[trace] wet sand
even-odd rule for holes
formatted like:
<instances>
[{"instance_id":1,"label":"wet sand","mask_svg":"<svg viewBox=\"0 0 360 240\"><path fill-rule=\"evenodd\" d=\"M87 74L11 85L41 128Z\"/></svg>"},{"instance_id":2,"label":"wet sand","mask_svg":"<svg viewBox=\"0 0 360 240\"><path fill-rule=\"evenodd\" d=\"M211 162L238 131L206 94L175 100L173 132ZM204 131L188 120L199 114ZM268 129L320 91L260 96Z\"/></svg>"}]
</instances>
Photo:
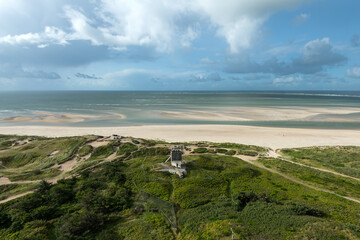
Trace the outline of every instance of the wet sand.
<instances>
[{"instance_id":1,"label":"wet sand","mask_svg":"<svg viewBox=\"0 0 360 240\"><path fill-rule=\"evenodd\" d=\"M82 122L90 120L116 119L123 119L126 117L120 114L98 115L75 114L65 113L59 113L39 112L33 112L33 115L29 116L14 116L6 118L0 120L0 123L42 123L47 124L45 123L58 124L71 123Z\"/></svg>"},{"instance_id":2,"label":"wet sand","mask_svg":"<svg viewBox=\"0 0 360 240\"><path fill-rule=\"evenodd\" d=\"M356 118L348 116L349 114L360 113L360 108L319 108L297 107L279 107L275 108L269 107L270 108L258 107L253 108L251 107L236 107L232 108L226 107L220 108L207 108L203 110L166 111L158 111L157 114L164 118L177 119L195 120L218 121L291 121L310 121L343 122L360 122L360 116Z\"/></svg>"}]
</instances>

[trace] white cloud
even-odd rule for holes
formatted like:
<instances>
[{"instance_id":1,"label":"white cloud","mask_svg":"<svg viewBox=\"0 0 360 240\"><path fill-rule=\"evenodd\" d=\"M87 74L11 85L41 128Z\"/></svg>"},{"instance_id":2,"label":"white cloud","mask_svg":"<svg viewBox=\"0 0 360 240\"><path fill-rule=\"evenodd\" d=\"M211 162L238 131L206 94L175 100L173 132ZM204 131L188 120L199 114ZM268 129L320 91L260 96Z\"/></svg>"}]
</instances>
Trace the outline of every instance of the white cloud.
<instances>
[{"instance_id":1,"label":"white cloud","mask_svg":"<svg viewBox=\"0 0 360 240\"><path fill-rule=\"evenodd\" d=\"M227 56L227 64L226 71L233 73L273 73L282 75L286 75L298 73L310 74L323 71L327 67L341 64L347 60L346 57L334 51L334 47L331 43L329 38L325 38L321 39L315 39L305 44L302 48L301 55L288 60L287 59L283 60L277 56L272 56L264 61L253 61L248 54L234 54Z\"/></svg>"},{"instance_id":2,"label":"white cloud","mask_svg":"<svg viewBox=\"0 0 360 240\"><path fill-rule=\"evenodd\" d=\"M355 67L352 69L348 69L346 73L348 77L353 78L360 78L360 67Z\"/></svg>"},{"instance_id":3,"label":"white cloud","mask_svg":"<svg viewBox=\"0 0 360 240\"><path fill-rule=\"evenodd\" d=\"M303 13L298 15L293 19L293 23L296 25L299 25L303 23L307 20L309 19L310 15L305 13Z\"/></svg>"},{"instance_id":4,"label":"white cloud","mask_svg":"<svg viewBox=\"0 0 360 240\"><path fill-rule=\"evenodd\" d=\"M196 3L199 7L199 11L204 12L206 16L210 17L212 22L218 29L218 35L225 37L226 40L230 46L231 53L237 53L243 48L248 48L256 40L260 33L260 27L268 18L271 14L277 11L298 6L300 4L308 0L227 0L219 1L217 0L197 0Z\"/></svg>"},{"instance_id":5,"label":"white cloud","mask_svg":"<svg viewBox=\"0 0 360 240\"><path fill-rule=\"evenodd\" d=\"M47 26L43 32L39 33L29 33L17 35L8 35L0 38L0 44L5 43L13 45L26 44L39 44L40 49L41 48L46 46L50 43L63 45L67 44L68 37L66 33L62 30L58 28L54 27L51 27Z\"/></svg>"},{"instance_id":6,"label":"white cloud","mask_svg":"<svg viewBox=\"0 0 360 240\"><path fill-rule=\"evenodd\" d=\"M194 39L200 35L202 27L207 27L209 22L215 27L218 35L225 38L229 45L231 53L236 53L245 48L249 48L261 33L261 26L272 13L288 8L294 7L309 0L225 0L221 1L215 0L181 0L177 1L167 0L155 0L151 1L145 0L100 0L85 7L86 11L68 4L64 8L66 19L71 23L71 30L48 25L43 32L30 32L0 37L0 43L17 44L36 44L41 47L51 44L65 44L72 40L88 40L94 45L103 45L115 49L123 50L130 46L150 46L162 52L170 51L176 47L189 47ZM16 8L21 9L18 5L25 5L26 1L17 1Z\"/></svg>"},{"instance_id":7,"label":"white cloud","mask_svg":"<svg viewBox=\"0 0 360 240\"><path fill-rule=\"evenodd\" d=\"M330 42L330 38L325 38L321 39L317 39L309 42L304 46L304 50L303 54L301 58L301 63L304 64L311 65L326 64L328 65L335 64L344 60L344 57L338 54L333 51L333 47Z\"/></svg>"},{"instance_id":8,"label":"white cloud","mask_svg":"<svg viewBox=\"0 0 360 240\"><path fill-rule=\"evenodd\" d=\"M293 86L297 85L304 80L302 78L301 76L292 76L290 77L282 77L276 78L273 80L273 84L277 86L291 85Z\"/></svg>"}]
</instances>

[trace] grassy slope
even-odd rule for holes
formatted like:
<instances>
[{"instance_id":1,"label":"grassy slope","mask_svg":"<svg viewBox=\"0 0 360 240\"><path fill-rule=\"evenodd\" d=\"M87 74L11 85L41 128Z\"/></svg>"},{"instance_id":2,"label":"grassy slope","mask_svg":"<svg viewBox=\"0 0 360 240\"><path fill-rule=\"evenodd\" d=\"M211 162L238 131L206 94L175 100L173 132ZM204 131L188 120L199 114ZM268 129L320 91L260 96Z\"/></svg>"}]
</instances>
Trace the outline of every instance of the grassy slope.
<instances>
[{"instance_id":1,"label":"grassy slope","mask_svg":"<svg viewBox=\"0 0 360 240\"><path fill-rule=\"evenodd\" d=\"M331 191L336 193L340 195L351 197L360 200L360 181L355 180L350 178L339 176L331 173L319 171L308 167L302 166L292 163L277 159L269 158L263 158L259 160L266 167L275 169L278 171L287 175L292 176L310 185Z\"/></svg>"},{"instance_id":2,"label":"grassy slope","mask_svg":"<svg viewBox=\"0 0 360 240\"><path fill-rule=\"evenodd\" d=\"M213 154L200 154L184 156L188 172L184 179L164 172L153 171L155 164L165 161L168 155L168 149L156 142L140 140L133 141L136 148L127 144L123 146L124 151L118 150L119 157L117 161L102 164L91 170L82 171L78 178L63 180L53 187L41 182L39 190L35 193L7 203L0 205L0 239L220 239L231 239L233 232L236 239L358 239L360 235L360 205L330 194L313 190L298 184L290 182L282 177L252 166L238 158ZM234 146L229 144L218 147L246 151L254 151L260 154L265 150L251 146ZM114 149L107 145L97 151L93 151L94 159L111 155ZM352 187L339 185L346 190L353 191Z\"/></svg>"},{"instance_id":3,"label":"grassy slope","mask_svg":"<svg viewBox=\"0 0 360 240\"><path fill-rule=\"evenodd\" d=\"M336 147L314 147L291 149L283 149L282 152L285 155L291 158L291 160L310 166L330 169L337 172L351 176L355 177L360 178L360 147L344 146L340 146Z\"/></svg>"}]
</instances>

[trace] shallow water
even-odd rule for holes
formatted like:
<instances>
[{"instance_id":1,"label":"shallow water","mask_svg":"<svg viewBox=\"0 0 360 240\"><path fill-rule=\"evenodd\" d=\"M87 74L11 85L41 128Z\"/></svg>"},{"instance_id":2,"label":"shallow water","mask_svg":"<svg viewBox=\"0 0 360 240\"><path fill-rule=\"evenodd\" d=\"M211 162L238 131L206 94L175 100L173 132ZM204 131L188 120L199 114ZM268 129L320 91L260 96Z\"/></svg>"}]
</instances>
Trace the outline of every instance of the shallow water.
<instances>
[{"instance_id":1,"label":"shallow water","mask_svg":"<svg viewBox=\"0 0 360 240\"><path fill-rule=\"evenodd\" d=\"M70 126L113 126L159 124L226 124L247 125L280 127L346 129L360 129L360 113L342 114L343 119L351 119L352 121L321 122L321 118L333 116L319 116L317 121L222 121L218 119L213 121L169 118L162 116L160 112L174 111L178 112L211 110L215 109L219 111L224 108L248 107L255 108L274 108L281 107L296 108L301 107L324 108L360 108L360 92L338 92L334 91L308 92L134 92L112 91L58 91L56 92L0 92L0 119L16 116L34 116L34 112L66 113L77 114L106 115L113 113L125 114L126 119L92 119L84 122L60 124ZM1 123L1 125L55 125L46 123Z\"/></svg>"}]
</instances>

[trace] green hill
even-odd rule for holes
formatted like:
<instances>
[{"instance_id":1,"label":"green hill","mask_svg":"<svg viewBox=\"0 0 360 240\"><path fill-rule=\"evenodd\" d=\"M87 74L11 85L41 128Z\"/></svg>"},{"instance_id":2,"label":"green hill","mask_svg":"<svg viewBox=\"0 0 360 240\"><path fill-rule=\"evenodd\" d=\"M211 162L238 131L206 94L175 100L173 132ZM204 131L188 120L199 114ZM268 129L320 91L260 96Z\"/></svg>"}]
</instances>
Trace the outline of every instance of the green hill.
<instances>
[{"instance_id":1,"label":"green hill","mask_svg":"<svg viewBox=\"0 0 360 240\"><path fill-rule=\"evenodd\" d=\"M187 173L184 178L161 170L164 162L168 157L172 144L148 140L127 138L119 140L113 140L92 136L50 139L8 136L1 136L0 145L4 147L0 152L0 176L10 179L11 183L0 185L0 196L3 202L0 206L0 239L180 239L360 239L360 203L348 200L329 192L321 191L327 187L316 182L312 185L302 184L301 176L290 171L282 171L282 167L288 167L265 157L267 149L259 147L233 144L197 143L183 143L185 150L183 160L186 165ZM272 172L248 162L259 155L259 160L252 160L257 164L265 164ZM35 191L17 199L17 195L29 191ZM340 182L341 190L347 192L347 186ZM356 192L355 187L349 185L349 192ZM301 158L288 149L286 153ZM321 179L323 175L310 172ZM289 173L288 179L281 175ZM311 177L304 180L310 183ZM338 183L331 181L332 186Z\"/></svg>"}]
</instances>

